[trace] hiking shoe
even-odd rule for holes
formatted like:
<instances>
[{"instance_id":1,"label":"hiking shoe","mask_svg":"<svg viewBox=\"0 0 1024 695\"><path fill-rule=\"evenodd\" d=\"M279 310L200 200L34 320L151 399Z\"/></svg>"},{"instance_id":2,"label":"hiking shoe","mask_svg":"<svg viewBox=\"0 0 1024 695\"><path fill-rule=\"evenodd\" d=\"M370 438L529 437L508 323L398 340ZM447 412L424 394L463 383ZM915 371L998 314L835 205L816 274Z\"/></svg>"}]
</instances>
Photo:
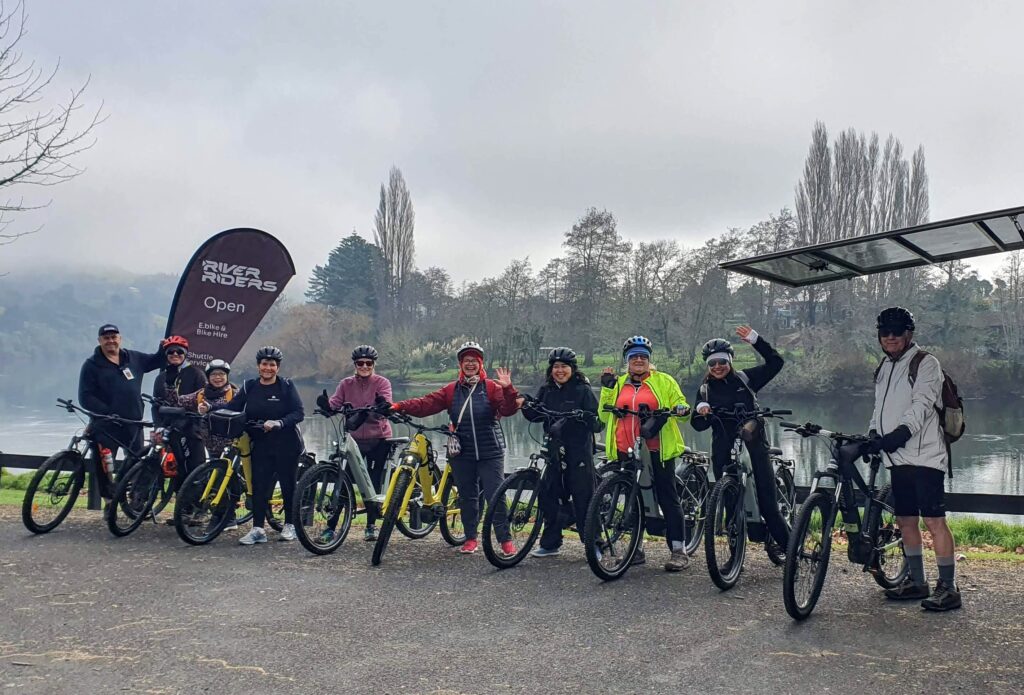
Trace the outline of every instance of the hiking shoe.
<instances>
[{"instance_id":1,"label":"hiking shoe","mask_svg":"<svg viewBox=\"0 0 1024 695\"><path fill-rule=\"evenodd\" d=\"M375 542L377 538L377 534L375 528L372 526L367 526L364 532L364 542Z\"/></svg>"},{"instance_id":2,"label":"hiking shoe","mask_svg":"<svg viewBox=\"0 0 1024 695\"><path fill-rule=\"evenodd\" d=\"M931 596L922 601L921 605L923 609L931 611L946 611L961 608L962 604L961 595L956 585L949 585L941 579L937 581L935 589Z\"/></svg>"},{"instance_id":3,"label":"hiking shoe","mask_svg":"<svg viewBox=\"0 0 1024 695\"><path fill-rule=\"evenodd\" d=\"M253 545L259 543L267 543L267 535L263 528L255 527L239 539L239 543L245 545Z\"/></svg>"},{"instance_id":4,"label":"hiking shoe","mask_svg":"<svg viewBox=\"0 0 1024 695\"><path fill-rule=\"evenodd\" d=\"M884 593L886 598L890 600L916 600L927 599L931 593L927 585L916 585L908 575L900 585L892 589L887 589Z\"/></svg>"},{"instance_id":5,"label":"hiking shoe","mask_svg":"<svg viewBox=\"0 0 1024 695\"><path fill-rule=\"evenodd\" d=\"M293 541L297 539L297 535L293 524L289 524L285 523L279 536L281 541Z\"/></svg>"},{"instance_id":6,"label":"hiking shoe","mask_svg":"<svg viewBox=\"0 0 1024 695\"><path fill-rule=\"evenodd\" d=\"M531 556L539 558L557 556L561 552L560 548L551 549L547 549L539 546L530 553ZM598 560L601 557L600 550L597 550Z\"/></svg>"},{"instance_id":7,"label":"hiking shoe","mask_svg":"<svg viewBox=\"0 0 1024 695\"><path fill-rule=\"evenodd\" d=\"M514 556L518 551L515 544L511 539L506 541L502 541L500 545L502 554L506 556Z\"/></svg>"},{"instance_id":8,"label":"hiking shoe","mask_svg":"<svg viewBox=\"0 0 1024 695\"><path fill-rule=\"evenodd\" d=\"M665 563L664 568L666 571L673 572L678 572L687 568L689 559L685 552L682 550L675 550L671 552L671 558Z\"/></svg>"},{"instance_id":9,"label":"hiking shoe","mask_svg":"<svg viewBox=\"0 0 1024 695\"><path fill-rule=\"evenodd\" d=\"M318 543L327 544L332 542L335 536L335 530L328 528L323 531L320 535L318 539Z\"/></svg>"},{"instance_id":10,"label":"hiking shoe","mask_svg":"<svg viewBox=\"0 0 1024 695\"><path fill-rule=\"evenodd\" d=\"M471 554L476 552L478 548L478 543L476 539L467 539L461 547L460 546L459 552L463 554Z\"/></svg>"},{"instance_id":11,"label":"hiking shoe","mask_svg":"<svg viewBox=\"0 0 1024 695\"><path fill-rule=\"evenodd\" d=\"M646 563L646 557L644 552L642 548L637 548L635 553L630 564L633 565L642 565Z\"/></svg>"}]
</instances>

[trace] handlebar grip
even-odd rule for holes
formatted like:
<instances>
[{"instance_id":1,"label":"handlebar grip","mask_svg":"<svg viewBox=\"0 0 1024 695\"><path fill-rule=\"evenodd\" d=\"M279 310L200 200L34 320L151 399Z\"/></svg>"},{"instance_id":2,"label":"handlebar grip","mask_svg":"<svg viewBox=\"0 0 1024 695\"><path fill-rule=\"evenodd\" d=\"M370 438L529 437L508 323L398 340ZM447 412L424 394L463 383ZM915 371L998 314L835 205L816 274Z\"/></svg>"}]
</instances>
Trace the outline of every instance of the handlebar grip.
<instances>
[{"instance_id":1,"label":"handlebar grip","mask_svg":"<svg viewBox=\"0 0 1024 695\"><path fill-rule=\"evenodd\" d=\"M787 429L797 429L802 426L796 423L785 421L780 422L780 426Z\"/></svg>"},{"instance_id":2,"label":"handlebar grip","mask_svg":"<svg viewBox=\"0 0 1024 695\"><path fill-rule=\"evenodd\" d=\"M773 415L792 415L792 410L786 409L782 409L778 410L773 410Z\"/></svg>"},{"instance_id":3,"label":"handlebar grip","mask_svg":"<svg viewBox=\"0 0 1024 695\"><path fill-rule=\"evenodd\" d=\"M603 411L608 412L612 412L616 411L614 406L609 404L605 404L603 407Z\"/></svg>"}]
</instances>

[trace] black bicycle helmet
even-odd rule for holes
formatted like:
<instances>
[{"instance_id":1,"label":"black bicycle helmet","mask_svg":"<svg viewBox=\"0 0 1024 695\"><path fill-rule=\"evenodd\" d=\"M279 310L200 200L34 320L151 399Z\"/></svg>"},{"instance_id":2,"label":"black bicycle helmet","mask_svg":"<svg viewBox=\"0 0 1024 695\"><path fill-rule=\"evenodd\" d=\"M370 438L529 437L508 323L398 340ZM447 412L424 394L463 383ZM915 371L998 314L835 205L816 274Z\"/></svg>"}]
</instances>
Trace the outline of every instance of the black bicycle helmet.
<instances>
[{"instance_id":1,"label":"black bicycle helmet","mask_svg":"<svg viewBox=\"0 0 1024 695\"><path fill-rule=\"evenodd\" d=\"M631 350L637 348L645 349L648 353L652 353L653 349L651 341L647 338L641 335L636 335L629 338L623 343L622 354L624 356Z\"/></svg>"},{"instance_id":2,"label":"black bicycle helmet","mask_svg":"<svg viewBox=\"0 0 1024 695\"><path fill-rule=\"evenodd\" d=\"M877 328L880 330L884 328L891 329L898 329L902 332L915 330L915 323L914 318L911 312L903 307L895 306L883 310L877 317Z\"/></svg>"},{"instance_id":3,"label":"black bicycle helmet","mask_svg":"<svg viewBox=\"0 0 1024 695\"><path fill-rule=\"evenodd\" d=\"M711 354L723 352L733 357L735 355L734 350L730 342L726 340L717 338L707 341L702 348L702 358L706 361Z\"/></svg>"},{"instance_id":4,"label":"black bicycle helmet","mask_svg":"<svg viewBox=\"0 0 1024 695\"><path fill-rule=\"evenodd\" d=\"M274 346L268 345L260 348L256 354L256 359L257 363L265 359L272 360L280 363L283 359L283 354L281 350Z\"/></svg>"},{"instance_id":5,"label":"black bicycle helmet","mask_svg":"<svg viewBox=\"0 0 1024 695\"><path fill-rule=\"evenodd\" d=\"M209 376L214 371L219 370L225 372L225 374L230 374L231 366L227 361L220 359L215 359L210 361L205 370L206 375Z\"/></svg>"},{"instance_id":6,"label":"black bicycle helmet","mask_svg":"<svg viewBox=\"0 0 1024 695\"><path fill-rule=\"evenodd\" d=\"M351 356L352 361L354 362L360 359L369 359L375 362L378 358L378 351L373 346L367 345L359 345L352 351Z\"/></svg>"},{"instance_id":7,"label":"black bicycle helmet","mask_svg":"<svg viewBox=\"0 0 1024 695\"><path fill-rule=\"evenodd\" d=\"M566 363L574 369L577 367L577 355L571 348L565 347L556 347L549 352L548 359L549 365L553 365L556 361Z\"/></svg>"}]
</instances>

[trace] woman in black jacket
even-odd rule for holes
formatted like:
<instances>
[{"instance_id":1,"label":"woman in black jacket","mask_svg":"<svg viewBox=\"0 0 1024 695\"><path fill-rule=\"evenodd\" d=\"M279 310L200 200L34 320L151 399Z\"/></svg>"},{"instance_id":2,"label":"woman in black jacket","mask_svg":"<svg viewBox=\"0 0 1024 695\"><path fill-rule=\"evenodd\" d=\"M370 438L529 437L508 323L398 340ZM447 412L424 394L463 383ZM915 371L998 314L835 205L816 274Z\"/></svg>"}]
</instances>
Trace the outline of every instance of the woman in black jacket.
<instances>
[{"instance_id":1,"label":"woman in black jacket","mask_svg":"<svg viewBox=\"0 0 1024 695\"><path fill-rule=\"evenodd\" d=\"M544 520L543 530L538 548L531 553L535 558L559 555L562 542L562 527L559 517L562 499L567 496L571 497L577 525L582 541L582 527L594 488L595 473L593 460L594 444L593 434L601 430L601 423L597 416L597 400L586 377L578 371L576 353L569 348L561 347L551 350L548 360L547 380L538 390L536 398L546 409L561 412L582 410L593 416L588 424L568 418L561 427L558 438L564 452L564 460L553 464L564 466L558 475L552 476L550 486L541 490L540 505ZM553 423L530 404L524 404L521 412L531 422L543 421L546 433Z\"/></svg>"},{"instance_id":2,"label":"woman in black jacket","mask_svg":"<svg viewBox=\"0 0 1024 695\"><path fill-rule=\"evenodd\" d=\"M714 339L707 342L702 349L708 372L698 392L692 425L695 430L702 431L712 427L712 457L715 479L720 479L730 459L732 447L740 424L735 418L711 415L711 408L732 409L741 402L746 410L757 408L756 394L780 372L784 365L784 359L768 342L749 326L741 326L735 331L738 336L753 347L766 363L739 371L732 369L734 351L728 340ZM753 470L760 512L772 537L785 549L788 542L789 525L779 512L773 471L769 456L769 445L762 421L748 421L740 433L748 450Z\"/></svg>"},{"instance_id":3,"label":"woman in black jacket","mask_svg":"<svg viewBox=\"0 0 1024 695\"><path fill-rule=\"evenodd\" d=\"M253 529L239 540L240 544L249 545L268 541L263 525L275 477L280 484L285 510L285 523L281 532L281 540L296 540L292 504L298 460L302 450L302 440L297 426L304 418L304 412L298 391L291 381L277 376L283 353L275 346L266 346L259 349L256 356L260 378L247 380L231 401L230 406L232 410L245 412L248 421L262 421L262 427L249 430L252 441L253 507Z\"/></svg>"},{"instance_id":4,"label":"woman in black jacket","mask_svg":"<svg viewBox=\"0 0 1024 695\"><path fill-rule=\"evenodd\" d=\"M167 362L156 376L153 388L153 397L158 402L152 406L155 427L162 427L163 421L160 412L161 405L175 406L179 396L195 393L206 385L207 379L203 369L187 361L189 346L188 340L181 336L170 336L160 343ZM187 454L187 460L179 464L174 486L175 490L179 490L181 484L190 472L206 461L206 454L203 442L197 429L190 427L183 434L182 448ZM172 524L174 520L168 519L165 523Z\"/></svg>"}]
</instances>

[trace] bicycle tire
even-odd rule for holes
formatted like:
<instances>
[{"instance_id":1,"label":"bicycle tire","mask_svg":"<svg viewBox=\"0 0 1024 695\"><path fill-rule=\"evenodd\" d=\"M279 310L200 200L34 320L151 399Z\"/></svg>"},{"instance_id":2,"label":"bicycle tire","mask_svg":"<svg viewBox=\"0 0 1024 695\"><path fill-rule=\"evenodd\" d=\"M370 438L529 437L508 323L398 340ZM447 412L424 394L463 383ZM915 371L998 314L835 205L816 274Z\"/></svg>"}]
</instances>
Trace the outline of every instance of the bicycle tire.
<instances>
[{"instance_id":1,"label":"bicycle tire","mask_svg":"<svg viewBox=\"0 0 1024 695\"><path fill-rule=\"evenodd\" d=\"M160 490L152 510L153 515L158 515L165 509L174 495L174 489L175 477L164 477Z\"/></svg>"},{"instance_id":2,"label":"bicycle tire","mask_svg":"<svg viewBox=\"0 0 1024 695\"><path fill-rule=\"evenodd\" d=\"M795 521L786 553L783 576L783 598L787 613L795 620L805 620L817 604L827 573L832 543L833 511L833 497L827 492L818 490L804 501L796 515ZM813 528L815 511L822 527L817 531ZM802 564L806 559L808 566L803 572ZM798 594L798 583L802 590Z\"/></svg>"},{"instance_id":3,"label":"bicycle tire","mask_svg":"<svg viewBox=\"0 0 1024 695\"><path fill-rule=\"evenodd\" d=\"M791 529L795 510L795 484L791 470L785 467L778 467L775 472L776 495L780 513ZM765 541L765 550L771 562L776 566L783 566L785 562L785 548L772 537L770 533Z\"/></svg>"},{"instance_id":4,"label":"bicycle tire","mask_svg":"<svg viewBox=\"0 0 1024 695\"><path fill-rule=\"evenodd\" d=\"M387 502L388 508L383 517L380 531L378 533L371 559L372 565L376 566L380 564L399 516L400 510L406 491L412 480L412 472L407 468L401 468L399 472L391 496Z\"/></svg>"},{"instance_id":5,"label":"bicycle tire","mask_svg":"<svg viewBox=\"0 0 1024 695\"><path fill-rule=\"evenodd\" d=\"M909 573L909 567L905 559L901 531L895 520L891 485L886 484L876 494L865 524L872 547L872 554L870 572L876 583L884 589L893 589L901 584ZM887 565L892 567L895 557L889 558L881 550L897 546L901 563L894 573L887 570Z\"/></svg>"},{"instance_id":6,"label":"bicycle tire","mask_svg":"<svg viewBox=\"0 0 1024 695\"><path fill-rule=\"evenodd\" d=\"M707 473L704 467L691 463L685 465L681 471L676 474L676 483L680 498L684 524L684 552L691 557L699 547L702 541L707 509L707 500L710 488Z\"/></svg>"},{"instance_id":7,"label":"bicycle tire","mask_svg":"<svg viewBox=\"0 0 1024 695\"><path fill-rule=\"evenodd\" d=\"M421 513L424 494L418 474L411 483L415 486L407 511L407 518L399 518L396 522L396 526L401 533L408 538L414 540L426 537L437 527L439 519L434 517L424 523ZM439 498L441 492L438 488L441 477L441 473L436 464L429 464L429 471L431 475L432 483L431 495L435 499Z\"/></svg>"},{"instance_id":8,"label":"bicycle tire","mask_svg":"<svg viewBox=\"0 0 1024 695\"><path fill-rule=\"evenodd\" d=\"M106 510L105 515L108 528L114 537L126 537L139 528L145 519L153 514L153 505L159 494L164 477L159 465L147 457L133 464L119 479L112 499ZM123 511L123 517L118 513ZM152 477L146 478L147 474Z\"/></svg>"},{"instance_id":9,"label":"bicycle tire","mask_svg":"<svg viewBox=\"0 0 1024 695\"><path fill-rule=\"evenodd\" d=\"M588 564L595 575L605 581L612 581L620 578L627 572L642 539L644 526L641 500L635 486L635 480L632 474L623 472L614 474L604 479L595 492L588 506L586 522L584 526L584 545ZM615 559L616 563L606 567L605 560L611 558ZM625 512L630 505L632 510L627 519ZM629 538L623 543L619 543L627 533ZM622 504L621 514L615 514Z\"/></svg>"},{"instance_id":10,"label":"bicycle tire","mask_svg":"<svg viewBox=\"0 0 1024 695\"><path fill-rule=\"evenodd\" d=\"M293 502L296 534L303 547L311 553L322 555L333 553L343 544L350 530L354 509L354 494L351 482L347 473L339 474L339 466L332 462L321 462L306 471L297 484ZM315 524L318 518L323 520L323 528ZM325 535L328 528L332 531L329 538ZM331 520L336 514L336 519L332 524Z\"/></svg>"},{"instance_id":11,"label":"bicycle tire","mask_svg":"<svg viewBox=\"0 0 1024 695\"><path fill-rule=\"evenodd\" d=\"M441 494L441 502L444 508L444 514L439 523L439 527L442 538L451 546L460 546L466 541L466 533L462 520L458 489L455 483L453 474L449 474Z\"/></svg>"},{"instance_id":12,"label":"bicycle tire","mask_svg":"<svg viewBox=\"0 0 1024 695\"><path fill-rule=\"evenodd\" d=\"M487 508L483 522L483 551L489 562L498 569L506 569L515 566L528 555L541 532L543 522L539 507L539 489L541 482L541 472L534 468L528 468L509 475L497 489ZM508 522L513 541L517 547L517 551L512 555L504 555L501 550L500 542L495 535L494 516L498 501L510 491L514 491L510 504L506 504ZM522 500L524 492L529 493L526 500Z\"/></svg>"},{"instance_id":13,"label":"bicycle tire","mask_svg":"<svg viewBox=\"0 0 1024 695\"><path fill-rule=\"evenodd\" d=\"M22 522L28 530L36 534L44 534L51 531L62 523L73 507L84 484L85 478L85 460L75 451L63 450L48 458L34 474L27 488L22 504ZM37 512L43 507L42 503L46 500L57 503L45 505L55 510L55 515L45 522ZM49 474L53 475L51 479L45 483L46 490L37 502L36 497L44 483L44 478Z\"/></svg>"},{"instance_id":14,"label":"bicycle tire","mask_svg":"<svg viewBox=\"0 0 1024 695\"><path fill-rule=\"evenodd\" d=\"M705 525L704 543L709 575L715 585L721 590L728 590L735 586L739 579L743 566L747 541L745 512L743 503L744 491L738 479L733 474L726 474L714 486L709 497L707 521ZM719 554L726 554L728 559L726 563L720 563ZM725 538L721 553L717 547L718 540Z\"/></svg>"},{"instance_id":15,"label":"bicycle tire","mask_svg":"<svg viewBox=\"0 0 1024 695\"><path fill-rule=\"evenodd\" d=\"M210 499L203 499L203 495L212 476L216 474L213 490L217 489L223 476L230 470L228 460L219 459L208 462L197 467L185 478L178 493L174 511L175 529L182 540L191 545L205 545L215 539L222 531L226 521L226 511L231 503L230 495L225 493L216 507L210 506ZM208 517L204 523L199 520Z\"/></svg>"}]
</instances>

